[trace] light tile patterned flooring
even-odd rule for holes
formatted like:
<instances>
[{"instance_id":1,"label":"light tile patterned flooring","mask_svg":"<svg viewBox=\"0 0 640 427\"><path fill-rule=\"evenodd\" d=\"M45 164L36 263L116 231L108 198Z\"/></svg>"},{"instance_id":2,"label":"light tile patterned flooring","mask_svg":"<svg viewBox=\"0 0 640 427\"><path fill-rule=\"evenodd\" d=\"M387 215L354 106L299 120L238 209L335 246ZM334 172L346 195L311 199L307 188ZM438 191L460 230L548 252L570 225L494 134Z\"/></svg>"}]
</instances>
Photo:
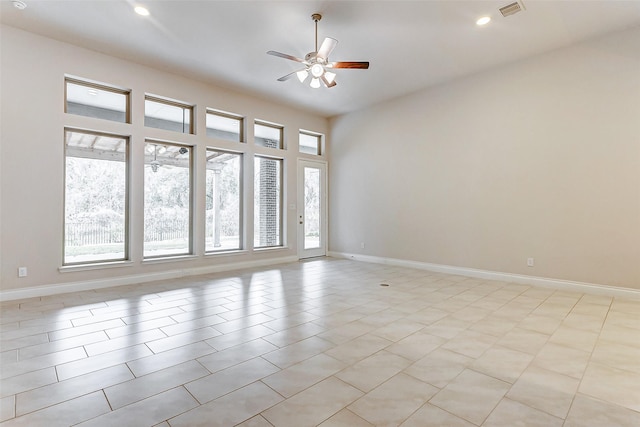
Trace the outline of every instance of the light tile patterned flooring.
<instances>
[{"instance_id":1,"label":"light tile patterned flooring","mask_svg":"<svg viewBox=\"0 0 640 427\"><path fill-rule=\"evenodd\" d=\"M347 426L640 426L640 301L525 286L345 260L325 258L299 263L1 303L0 425L93 426Z\"/></svg>"}]
</instances>

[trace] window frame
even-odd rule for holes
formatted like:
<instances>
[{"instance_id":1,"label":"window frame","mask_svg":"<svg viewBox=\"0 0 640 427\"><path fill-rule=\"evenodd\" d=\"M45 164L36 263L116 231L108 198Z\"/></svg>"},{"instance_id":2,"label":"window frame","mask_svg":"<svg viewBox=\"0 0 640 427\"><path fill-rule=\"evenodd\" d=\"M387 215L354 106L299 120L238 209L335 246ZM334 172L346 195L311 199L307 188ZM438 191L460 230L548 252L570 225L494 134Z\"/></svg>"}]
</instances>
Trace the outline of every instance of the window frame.
<instances>
[{"instance_id":1,"label":"window frame","mask_svg":"<svg viewBox=\"0 0 640 427\"><path fill-rule=\"evenodd\" d=\"M111 122L131 124L132 123L131 116L132 118L131 109L131 90L93 81L70 76L65 76L64 81L64 114L71 114L77 116L94 118ZM124 95L125 97L125 121L112 120L94 116L77 114L68 111L68 85L69 83L85 87L88 89L96 89L117 94Z\"/></svg>"},{"instance_id":2,"label":"window frame","mask_svg":"<svg viewBox=\"0 0 640 427\"><path fill-rule=\"evenodd\" d=\"M63 202L62 206L63 210L62 221L62 267L88 266L101 264L126 262L131 261L130 250L131 237L130 228L131 184L132 167L131 160L131 136L101 131L95 131L64 126L64 151L63 178ZM123 229L124 235L124 239L123 258L104 259L74 262L66 262L67 232L66 210L67 202L67 144L66 140L68 132L74 132L91 135L125 139L125 149L124 153L125 161L125 178L124 201L124 225Z\"/></svg>"},{"instance_id":3,"label":"window frame","mask_svg":"<svg viewBox=\"0 0 640 427\"><path fill-rule=\"evenodd\" d=\"M206 146L205 151L206 155L210 151L214 151L226 154L235 155L239 157L239 171L238 182L239 188L238 225L239 239L238 248L230 249L207 250L206 238L207 230L208 232L206 221L206 203L205 206L205 225L204 229L205 235L205 249L204 251L205 255L210 255L241 251L246 247L245 228L245 213L244 209L245 203L244 198L246 193L244 183L245 157L246 153L236 151L221 149L214 147ZM208 154L205 157L205 191L207 191L206 172L207 172L206 165Z\"/></svg>"},{"instance_id":4,"label":"window frame","mask_svg":"<svg viewBox=\"0 0 640 427\"><path fill-rule=\"evenodd\" d=\"M146 165L147 167L146 154L143 158L142 202L143 210L142 218L143 222L142 247L142 258L143 262L148 261L179 257L189 257L195 255L194 229L195 225L195 187L196 183L195 156L197 147L193 145L177 141L170 141L153 138L144 138L144 144L145 154L147 144L167 145L190 149L189 164L189 200L188 204L189 208L188 223L188 249L186 253L179 253L155 255L145 255L145 241L144 234L146 230L144 226L145 218L145 205L146 197L145 187Z\"/></svg>"},{"instance_id":5,"label":"window frame","mask_svg":"<svg viewBox=\"0 0 640 427\"><path fill-rule=\"evenodd\" d=\"M184 102L171 99L156 95L145 93L144 100L145 102L145 106L143 118L143 124L145 128L155 129L159 129L180 134L189 135L195 135L195 129L196 105L191 104ZM189 121L188 132L184 132L184 123L182 124L183 128L183 132L152 126L148 126L146 122L147 118L146 105L146 101L148 101L169 106L178 107L189 111Z\"/></svg>"}]
</instances>

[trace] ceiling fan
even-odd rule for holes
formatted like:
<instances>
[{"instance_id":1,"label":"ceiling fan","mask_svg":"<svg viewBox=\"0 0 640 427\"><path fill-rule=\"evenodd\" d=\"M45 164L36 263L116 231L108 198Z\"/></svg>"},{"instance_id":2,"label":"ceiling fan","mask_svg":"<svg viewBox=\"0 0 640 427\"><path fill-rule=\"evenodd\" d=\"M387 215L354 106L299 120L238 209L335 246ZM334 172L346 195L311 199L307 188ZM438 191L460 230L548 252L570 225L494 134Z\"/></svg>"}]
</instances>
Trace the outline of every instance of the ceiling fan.
<instances>
[{"instance_id":1,"label":"ceiling fan","mask_svg":"<svg viewBox=\"0 0 640 427\"><path fill-rule=\"evenodd\" d=\"M331 72L332 69L369 69L369 62L359 61L344 61L332 62L327 59L338 43L337 39L326 37L318 50L318 21L322 20L322 15L318 13L314 13L311 17L315 24L315 51L305 55L304 59L275 51L268 51L267 54L298 62L304 64L305 68L286 75L278 79L278 81L285 81L296 75L302 84L310 74L311 78L310 87L319 89L321 80L327 88L336 86L335 73Z\"/></svg>"}]
</instances>

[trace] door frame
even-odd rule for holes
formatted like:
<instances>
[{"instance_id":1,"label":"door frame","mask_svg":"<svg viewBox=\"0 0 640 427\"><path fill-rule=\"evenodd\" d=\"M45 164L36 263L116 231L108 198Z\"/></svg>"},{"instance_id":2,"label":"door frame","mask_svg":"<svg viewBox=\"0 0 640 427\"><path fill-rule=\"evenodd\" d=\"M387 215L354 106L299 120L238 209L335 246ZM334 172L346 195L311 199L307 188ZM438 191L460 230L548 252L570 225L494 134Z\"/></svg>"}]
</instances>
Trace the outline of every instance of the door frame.
<instances>
[{"instance_id":1,"label":"door frame","mask_svg":"<svg viewBox=\"0 0 640 427\"><path fill-rule=\"evenodd\" d=\"M298 258L302 259L314 257L326 256L328 249L328 172L327 174L328 165L326 161L303 159L298 159L297 172L297 210L296 221ZM320 248L304 249L304 242L304 167L310 167L320 169L320 184L321 188L320 195L320 214L321 218L320 223Z\"/></svg>"}]
</instances>

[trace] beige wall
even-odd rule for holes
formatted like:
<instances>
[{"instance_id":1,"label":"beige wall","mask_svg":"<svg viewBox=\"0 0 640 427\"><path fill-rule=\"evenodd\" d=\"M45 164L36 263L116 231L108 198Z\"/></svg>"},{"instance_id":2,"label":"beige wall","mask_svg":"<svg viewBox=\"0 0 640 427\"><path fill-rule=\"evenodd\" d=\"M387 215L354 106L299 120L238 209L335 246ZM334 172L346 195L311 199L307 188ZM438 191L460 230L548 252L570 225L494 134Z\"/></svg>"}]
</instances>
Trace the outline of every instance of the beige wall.
<instances>
[{"instance_id":1,"label":"beige wall","mask_svg":"<svg viewBox=\"0 0 640 427\"><path fill-rule=\"evenodd\" d=\"M636 29L493 70L334 119L330 137L330 249L334 251L603 284L640 289L640 30ZM286 208L287 249L222 257L197 256L189 260L156 264L142 263L140 240L132 241L132 262L129 267L60 273L62 254L63 126L109 131L131 135L134 146L146 136L172 140L171 133L142 127L142 95L147 92L196 103L200 108L207 106L244 114L250 124L255 117L281 123L287 127L285 205L295 204L297 128L329 132L329 123L320 117L14 29L2 25L0 41L0 291L15 290L210 266L296 256L295 215ZM63 114L63 80L66 73L133 89L133 125L123 125ZM141 233L140 190L133 190L132 233ZM197 135L189 141L197 146L196 157L202 156L208 141ZM204 224L201 213L196 218L196 246ZM133 171L132 188L140 188L142 171ZM29 268L29 277L17 279L18 266ZM536 267L526 267L527 257L535 257ZM249 155L261 149L246 145ZM233 149L223 142L208 145ZM247 203L247 217L252 218L252 207Z\"/></svg>"},{"instance_id":2,"label":"beige wall","mask_svg":"<svg viewBox=\"0 0 640 427\"><path fill-rule=\"evenodd\" d=\"M331 120L330 187L330 251L340 252L640 289L640 28L631 30L499 68ZM526 259L535 258L535 267L527 267Z\"/></svg>"},{"instance_id":3,"label":"beige wall","mask_svg":"<svg viewBox=\"0 0 640 427\"><path fill-rule=\"evenodd\" d=\"M6 26L1 26L1 62L0 207L0 287L3 291L142 275L168 271L178 271L234 263L249 263L278 258L296 257L296 211L289 208L296 203L296 176L298 128L327 134L329 122L324 118L263 100L237 93L49 39ZM246 115L248 140L252 141L252 122L257 118L283 124L285 128L285 142L290 149L276 153L285 157L285 203L287 248L271 251L247 252L231 256L203 256L204 202L204 185L196 185L196 256L188 260L158 263L143 263L142 258L142 169L133 167L131 178L131 247L132 263L126 267L66 272L59 272L62 260L63 190L64 143L63 132L64 126L105 131L132 136L132 163L143 156L144 137L177 140L174 133L157 129L145 129L143 124L145 92L197 104L197 135L187 136L187 142L195 146L195 161L203 166L206 146L238 150L238 144L210 139L204 136L204 116L205 106ZM132 89L133 124L122 124L64 114L64 74L73 75ZM252 162L246 160L245 177L248 185L246 197L252 201ZM274 151L250 144L244 145L248 160L253 153L274 154ZM26 265L29 273L26 278L17 278L17 269ZM250 220L245 229L251 244L254 231ZM204 183L204 167L197 169L197 183ZM252 203L245 203L246 218L253 218Z\"/></svg>"}]
</instances>

